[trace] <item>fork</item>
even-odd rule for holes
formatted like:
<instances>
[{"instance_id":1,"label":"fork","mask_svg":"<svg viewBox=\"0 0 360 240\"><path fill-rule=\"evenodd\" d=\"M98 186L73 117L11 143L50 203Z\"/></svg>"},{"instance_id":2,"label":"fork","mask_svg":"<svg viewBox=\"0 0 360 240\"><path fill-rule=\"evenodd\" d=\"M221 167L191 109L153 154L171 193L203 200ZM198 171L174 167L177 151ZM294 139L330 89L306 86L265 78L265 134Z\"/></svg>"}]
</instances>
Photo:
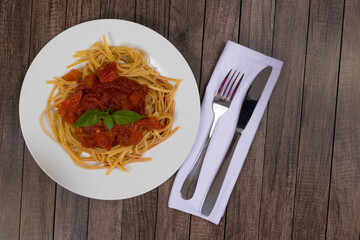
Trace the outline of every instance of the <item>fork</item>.
<instances>
[{"instance_id":1,"label":"fork","mask_svg":"<svg viewBox=\"0 0 360 240\"><path fill-rule=\"evenodd\" d=\"M201 151L198 155L195 163L193 167L184 182L180 192L183 199L191 199L195 191L199 176L201 167L214 129L219 118L227 111L236 92L244 75L243 73L239 79L240 72L235 70L234 71L230 70L225 77L222 82L214 98L212 107L213 111L214 117L211 128L206 140L205 144L202 146ZM237 83L234 88L234 86L237 81Z\"/></svg>"}]
</instances>

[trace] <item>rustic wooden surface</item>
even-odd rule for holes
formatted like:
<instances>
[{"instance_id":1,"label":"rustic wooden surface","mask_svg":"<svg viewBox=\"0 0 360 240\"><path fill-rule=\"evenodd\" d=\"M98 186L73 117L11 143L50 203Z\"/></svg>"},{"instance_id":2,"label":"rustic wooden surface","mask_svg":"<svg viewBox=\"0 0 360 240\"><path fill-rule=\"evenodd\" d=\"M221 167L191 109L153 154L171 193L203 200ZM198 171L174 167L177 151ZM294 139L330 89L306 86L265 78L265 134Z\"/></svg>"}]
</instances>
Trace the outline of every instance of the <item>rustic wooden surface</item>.
<instances>
[{"instance_id":1,"label":"rustic wooden surface","mask_svg":"<svg viewBox=\"0 0 360 240\"><path fill-rule=\"evenodd\" d=\"M72 1L52 0L13 1L0 0L0 65L2 72L0 76L0 137L0 239L355 239L360 239L360 6L360 0L248 0L244 1L228 0L133 0ZM174 176L156 189L144 195L121 201L104 201L89 199L72 193L53 182L37 165L25 145L19 126L18 101L22 82L28 67L35 56L48 41L67 28L82 22L101 18L113 18L134 21L149 27L170 40L186 58L196 78L200 95L204 94L208 80L226 41L231 40L286 62L283 69L228 205L227 211L218 226L201 219L166 207Z\"/></svg>"}]
</instances>

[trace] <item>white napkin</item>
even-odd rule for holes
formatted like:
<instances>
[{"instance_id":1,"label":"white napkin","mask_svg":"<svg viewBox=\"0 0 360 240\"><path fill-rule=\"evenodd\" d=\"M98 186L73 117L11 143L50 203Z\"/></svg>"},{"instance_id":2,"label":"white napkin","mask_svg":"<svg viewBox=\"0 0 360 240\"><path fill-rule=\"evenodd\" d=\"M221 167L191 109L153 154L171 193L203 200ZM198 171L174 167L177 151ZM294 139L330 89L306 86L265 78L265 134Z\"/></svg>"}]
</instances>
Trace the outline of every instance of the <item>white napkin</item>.
<instances>
[{"instance_id":1,"label":"white napkin","mask_svg":"<svg viewBox=\"0 0 360 240\"><path fill-rule=\"evenodd\" d=\"M215 68L208 85L202 103L200 124L196 140L190 153L178 172L172 188L168 205L171 208L177 209L203 218L216 224L218 224L225 211L228 201L252 142L270 97L272 91L279 76L283 63L280 61L230 41L228 41ZM229 145L236 127L236 125L242 102L248 89L252 82L259 72L267 66L271 66L273 69L263 92L250 120L242 133L227 172L217 200L213 209L209 216L205 216L201 214L201 210L202 204ZM213 133L201 170L195 192L192 198L188 200L184 200L181 196L180 192L182 185L195 162L196 158L204 143L211 126L213 117L212 104L214 96L224 78L230 69L241 71L244 77L228 110L218 121Z\"/></svg>"}]
</instances>

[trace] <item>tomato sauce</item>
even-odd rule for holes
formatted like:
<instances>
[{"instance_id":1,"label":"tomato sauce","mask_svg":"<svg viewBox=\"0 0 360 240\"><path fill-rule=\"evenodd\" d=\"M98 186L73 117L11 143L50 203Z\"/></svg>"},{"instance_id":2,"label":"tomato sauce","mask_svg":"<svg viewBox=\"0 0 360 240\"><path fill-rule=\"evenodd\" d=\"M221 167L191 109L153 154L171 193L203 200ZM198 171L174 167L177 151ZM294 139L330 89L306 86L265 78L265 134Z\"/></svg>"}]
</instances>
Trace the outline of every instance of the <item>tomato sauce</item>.
<instances>
[{"instance_id":1,"label":"tomato sauce","mask_svg":"<svg viewBox=\"0 0 360 240\"><path fill-rule=\"evenodd\" d=\"M89 74L82 79L80 70L72 70L62 78L69 81L80 81L75 93L59 105L58 111L64 121L72 125L79 119L81 115L87 111L95 109L104 110L109 108L113 112L120 110L130 110L145 116L145 98L149 88L125 77L120 77L117 72L117 68L116 63L109 63L97 69L96 74ZM160 129L164 126L154 118L143 118L133 123L127 124L114 124L112 131L109 131L101 121L96 125L87 127L75 127L75 134L81 141L83 146L87 148L91 148L100 147L110 151L112 146L119 144L123 146L135 145L141 141L144 131L149 131L153 129Z\"/></svg>"}]
</instances>

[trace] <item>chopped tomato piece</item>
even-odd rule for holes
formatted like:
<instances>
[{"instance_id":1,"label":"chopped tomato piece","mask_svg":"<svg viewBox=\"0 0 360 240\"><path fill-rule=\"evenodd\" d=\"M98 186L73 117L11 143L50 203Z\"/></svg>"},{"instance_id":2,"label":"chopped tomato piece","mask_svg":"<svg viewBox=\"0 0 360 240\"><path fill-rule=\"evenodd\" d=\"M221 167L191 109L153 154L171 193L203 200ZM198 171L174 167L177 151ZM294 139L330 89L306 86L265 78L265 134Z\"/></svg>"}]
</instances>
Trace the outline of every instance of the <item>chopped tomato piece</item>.
<instances>
[{"instance_id":1,"label":"chopped tomato piece","mask_svg":"<svg viewBox=\"0 0 360 240\"><path fill-rule=\"evenodd\" d=\"M133 124L127 124L123 125L115 124L113 130L114 135L116 135L116 139L118 143L119 144L123 146L135 145L139 143L143 137L143 135L141 131Z\"/></svg>"},{"instance_id":2,"label":"chopped tomato piece","mask_svg":"<svg viewBox=\"0 0 360 240\"><path fill-rule=\"evenodd\" d=\"M77 93L70 97L60 104L62 108L68 111L75 111L80 102L82 95L82 93Z\"/></svg>"},{"instance_id":3,"label":"chopped tomato piece","mask_svg":"<svg viewBox=\"0 0 360 240\"><path fill-rule=\"evenodd\" d=\"M140 104L140 102L144 101L148 90L148 88L146 85L138 90L133 91L133 92L129 97L129 98L131 101L135 106Z\"/></svg>"},{"instance_id":4,"label":"chopped tomato piece","mask_svg":"<svg viewBox=\"0 0 360 240\"><path fill-rule=\"evenodd\" d=\"M143 137L143 135L141 131L134 129L133 129L130 137L128 141L129 145L134 145L134 146L138 144L141 140Z\"/></svg>"},{"instance_id":5,"label":"chopped tomato piece","mask_svg":"<svg viewBox=\"0 0 360 240\"><path fill-rule=\"evenodd\" d=\"M153 129L159 130L164 127L156 118L150 118L150 121Z\"/></svg>"},{"instance_id":6,"label":"chopped tomato piece","mask_svg":"<svg viewBox=\"0 0 360 240\"><path fill-rule=\"evenodd\" d=\"M145 130L151 130L153 129L158 130L162 128L163 128L163 126L156 118L152 117L153 118L144 118L136 122L137 125L142 127L144 131Z\"/></svg>"},{"instance_id":7,"label":"chopped tomato piece","mask_svg":"<svg viewBox=\"0 0 360 240\"><path fill-rule=\"evenodd\" d=\"M83 82L85 85L86 86L90 88L94 85L93 84L97 81L97 76L94 74L91 74L87 75L85 78L84 76Z\"/></svg>"},{"instance_id":8,"label":"chopped tomato piece","mask_svg":"<svg viewBox=\"0 0 360 240\"><path fill-rule=\"evenodd\" d=\"M129 97L129 98L134 105L138 105L139 104L141 100L142 94L140 91L135 90Z\"/></svg>"},{"instance_id":9,"label":"chopped tomato piece","mask_svg":"<svg viewBox=\"0 0 360 240\"><path fill-rule=\"evenodd\" d=\"M67 81L80 81L82 78L82 72L76 69L72 69L72 70L63 76L62 78L66 80Z\"/></svg>"},{"instance_id":10,"label":"chopped tomato piece","mask_svg":"<svg viewBox=\"0 0 360 240\"><path fill-rule=\"evenodd\" d=\"M97 146L97 145L94 139L89 135L89 131L86 131L86 129L90 129L95 128L92 126L90 127L76 127L74 132L77 137L80 138L83 147L84 146L86 148L93 148Z\"/></svg>"},{"instance_id":11,"label":"chopped tomato piece","mask_svg":"<svg viewBox=\"0 0 360 240\"><path fill-rule=\"evenodd\" d=\"M122 101L121 106L123 110L131 110L135 107L134 106L130 100L126 99Z\"/></svg>"},{"instance_id":12,"label":"chopped tomato piece","mask_svg":"<svg viewBox=\"0 0 360 240\"><path fill-rule=\"evenodd\" d=\"M112 133L108 131L104 130L106 131L101 130L97 130L95 137L95 140L98 145L103 148L109 151L110 151L113 143L114 137Z\"/></svg>"},{"instance_id":13,"label":"chopped tomato piece","mask_svg":"<svg viewBox=\"0 0 360 240\"><path fill-rule=\"evenodd\" d=\"M77 121L78 117L74 112L69 112L65 111L61 108L59 108L59 114L61 115L65 122L70 123L68 124L73 124Z\"/></svg>"},{"instance_id":14,"label":"chopped tomato piece","mask_svg":"<svg viewBox=\"0 0 360 240\"><path fill-rule=\"evenodd\" d=\"M75 135L80 138L81 141L83 146L92 148L96 147L100 147L110 151L114 141L115 137L111 132L107 130L105 126L100 122L98 124L93 126L87 127L83 127L75 128Z\"/></svg>"},{"instance_id":15,"label":"chopped tomato piece","mask_svg":"<svg viewBox=\"0 0 360 240\"><path fill-rule=\"evenodd\" d=\"M96 72L98 76L101 83L107 82L111 82L118 78L119 78L118 72L117 71L117 67L116 63L109 63L99 68Z\"/></svg>"},{"instance_id":16,"label":"chopped tomato piece","mask_svg":"<svg viewBox=\"0 0 360 240\"><path fill-rule=\"evenodd\" d=\"M71 124L74 124L78 118L75 113L80 102L82 95L82 93L77 93L61 103L58 109L60 116L67 122Z\"/></svg>"}]
</instances>

